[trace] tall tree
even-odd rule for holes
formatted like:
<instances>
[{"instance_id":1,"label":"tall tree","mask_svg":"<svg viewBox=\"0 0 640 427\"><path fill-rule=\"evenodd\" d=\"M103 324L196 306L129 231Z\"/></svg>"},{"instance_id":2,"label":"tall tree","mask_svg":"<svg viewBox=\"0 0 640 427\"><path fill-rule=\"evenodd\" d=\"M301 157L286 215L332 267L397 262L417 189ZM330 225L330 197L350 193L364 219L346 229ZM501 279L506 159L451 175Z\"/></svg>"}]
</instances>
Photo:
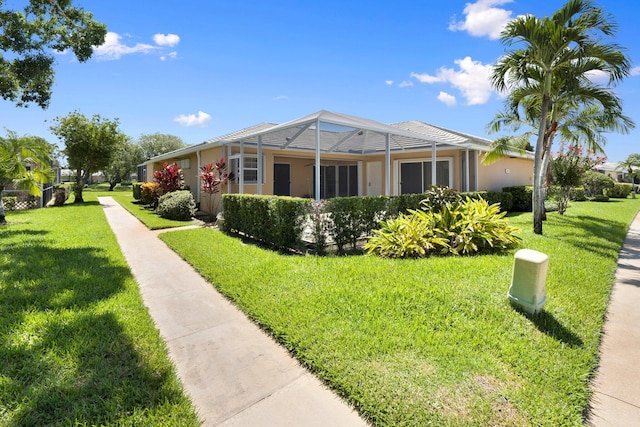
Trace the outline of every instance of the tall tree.
<instances>
[{"instance_id":1,"label":"tall tree","mask_svg":"<svg viewBox=\"0 0 640 427\"><path fill-rule=\"evenodd\" d=\"M129 180L130 175L136 171L137 165L144 161L140 147L132 142L130 138L126 138L114 153L110 163L103 171L104 174L110 184L109 191L112 191L116 185L124 180Z\"/></svg>"},{"instance_id":2,"label":"tall tree","mask_svg":"<svg viewBox=\"0 0 640 427\"><path fill-rule=\"evenodd\" d=\"M25 106L32 101L44 109L48 108L54 76L53 66L54 62L53 51L71 50L80 62L88 61L93 52L93 47L104 43L107 30L105 25L94 20L91 13L73 5L71 0L29 0L23 10L12 10L3 8L3 1L0 0L0 95L4 99L14 102L19 106Z\"/></svg>"},{"instance_id":3,"label":"tall tree","mask_svg":"<svg viewBox=\"0 0 640 427\"><path fill-rule=\"evenodd\" d=\"M513 93L537 89L539 108L532 102L524 107L537 112L536 141L534 157L533 226L535 234L542 234L542 223L544 216L544 186L553 138L558 130L557 113L571 111L566 107L553 109L557 104L558 91L566 91L575 95L572 102L583 104L589 95L580 95L582 88L599 89L588 79L595 70L609 76L609 87L615 84L630 74L630 61L621 51L621 47L614 43L605 43L606 38L614 36L617 26L611 17L588 0L570 0L550 17L540 18L530 15L517 18L509 23L501 35L501 40L507 47L523 46L509 52L497 62L492 75L492 85L500 92L510 92L508 101L526 100L531 98L514 96ZM604 90L610 98L620 102L612 92ZM604 119L612 119L607 110L603 108Z\"/></svg>"},{"instance_id":4,"label":"tall tree","mask_svg":"<svg viewBox=\"0 0 640 427\"><path fill-rule=\"evenodd\" d=\"M41 196L40 184L52 181L54 172L49 168L52 146L46 142L43 138L27 136L20 137L15 132L8 130L5 138L0 137L0 224L6 223L4 207L2 200L3 192L6 186L11 185L27 190L31 195Z\"/></svg>"},{"instance_id":5,"label":"tall tree","mask_svg":"<svg viewBox=\"0 0 640 427\"><path fill-rule=\"evenodd\" d=\"M73 112L66 116L54 118L56 125L51 127L52 132L65 143L64 153L67 157L69 167L75 171L74 203L84 203L82 192L92 173L105 169L110 163L114 155L120 147L127 140L127 136L118 130L118 119L111 120L105 119L98 115L94 115L90 120L79 112Z\"/></svg>"},{"instance_id":6,"label":"tall tree","mask_svg":"<svg viewBox=\"0 0 640 427\"><path fill-rule=\"evenodd\" d=\"M138 140L138 144L141 148L144 160L182 148L187 145L180 137L168 134L155 133L153 134L141 134Z\"/></svg>"}]
</instances>

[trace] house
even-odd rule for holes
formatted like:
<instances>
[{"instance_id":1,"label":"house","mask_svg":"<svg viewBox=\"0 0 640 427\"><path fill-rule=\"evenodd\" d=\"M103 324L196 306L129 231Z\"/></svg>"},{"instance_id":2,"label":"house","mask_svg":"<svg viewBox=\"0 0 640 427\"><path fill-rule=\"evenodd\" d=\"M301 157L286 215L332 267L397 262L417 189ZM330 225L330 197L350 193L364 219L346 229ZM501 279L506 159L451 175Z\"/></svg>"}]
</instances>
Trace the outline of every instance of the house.
<instances>
[{"instance_id":1,"label":"house","mask_svg":"<svg viewBox=\"0 0 640 427\"><path fill-rule=\"evenodd\" d=\"M182 167L186 183L192 191L197 202L208 195L200 195L198 176L199 166L225 158L236 179L229 183L224 192L311 197L318 200L341 196L386 195L424 192L433 184L452 187L460 191L499 190L507 186L532 184L533 156L530 152L523 155L515 154L489 165L482 164L482 154L488 150L491 141L417 121L386 124L363 118L323 110L282 124L263 123L152 158L139 167L139 180L153 180L153 172L160 169L164 163L177 163Z\"/></svg>"}]
</instances>

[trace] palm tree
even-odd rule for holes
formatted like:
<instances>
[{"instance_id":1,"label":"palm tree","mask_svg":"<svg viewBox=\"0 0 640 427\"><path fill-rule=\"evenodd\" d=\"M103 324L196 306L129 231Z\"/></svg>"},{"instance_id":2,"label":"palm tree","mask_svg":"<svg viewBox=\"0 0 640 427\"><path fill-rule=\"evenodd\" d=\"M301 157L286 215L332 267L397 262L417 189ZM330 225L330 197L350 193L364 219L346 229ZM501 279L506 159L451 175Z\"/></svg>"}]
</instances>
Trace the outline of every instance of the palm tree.
<instances>
[{"instance_id":1,"label":"palm tree","mask_svg":"<svg viewBox=\"0 0 640 427\"><path fill-rule=\"evenodd\" d=\"M640 154L631 154L623 161L618 163L617 169L623 170L631 177L632 181L632 197L636 199L636 179L640 174Z\"/></svg>"},{"instance_id":2,"label":"palm tree","mask_svg":"<svg viewBox=\"0 0 640 427\"><path fill-rule=\"evenodd\" d=\"M52 171L49 166L51 159L51 147L44 139L37 137L19 137L15 132L7 130L7 136L0 139L0 224L6 223L4 207L2 200L2 194L6 186L12 184L19 188L27 190L31 195L41 196L41 189L39 184L52 181Z\"/></svg>"},{"instance_id":3,"label":"palm tree","mask_svg":"<svg viewBox=\"0 0 640 427\"><path fill-rule=\"evenodd\" d=\"M534 117L537 125L534 161L533 224L534 233L542 235L542 223L544 216L544 185L553 139L557 131L562 113L568 114L574 111L571 106L584 105L591 96L606 95L605 100L620 102L613 92L598 87L589 80L590 73L597 71L607 73L610 87L621 80L630 73L630 62L616 43L603 43L604 38L614 36L617 27L612 18L588 0L570 0L550 17L539 18L529 15L517 18L509 23L501 35L501 42L507 46L522 45L520 49L513 50L499 60L492 73L492 84L499 92L511 92L506 102L525 110L525 116ZM562 93L571 93L566 105L561 105L558 99ZM614 118L603 105L602 120ZM593 99L591 104L599 104L601 100ZM528 96L534 92L538 94L534 97Z\"/></svg>"}]
</instances>

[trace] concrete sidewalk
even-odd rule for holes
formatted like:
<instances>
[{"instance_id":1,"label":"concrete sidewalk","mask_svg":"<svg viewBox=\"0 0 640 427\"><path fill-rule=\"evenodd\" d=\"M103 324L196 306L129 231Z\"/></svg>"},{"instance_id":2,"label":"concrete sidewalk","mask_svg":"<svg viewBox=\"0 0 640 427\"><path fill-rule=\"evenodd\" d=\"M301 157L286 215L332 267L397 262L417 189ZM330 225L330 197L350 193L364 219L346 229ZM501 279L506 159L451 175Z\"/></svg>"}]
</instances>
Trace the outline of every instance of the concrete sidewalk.
<instances>
[{"instance_id":1,"label":"concrete sidewalk","mask_svg":"<svg viewBox=\"0 0 640 427\"><path fill-rule=\"evenodd\" d=\"M599 427L612 426L640 426L640 256L640 214L632 222L619 257L616 274L616 281L613 288L604 326L604 333L600 347L600 363L598 371L592 383L591 409L588 424Z\"/></svg>"},{"instance_id":2,"label":"concrete sidewalk","mask_svg":"<svg viewBox=\"0 0 640 427\"><path fill-rule=\"evenodd\" d=\"M170 356L187 393L192 399L205 426L367 426L358 414L322 385L320 381L299 365L287 352L223 297L185 262L133 216L110 197L98 197L108 221L138 284L145 304L168 347Z\"/></svg>"}]
</instances>

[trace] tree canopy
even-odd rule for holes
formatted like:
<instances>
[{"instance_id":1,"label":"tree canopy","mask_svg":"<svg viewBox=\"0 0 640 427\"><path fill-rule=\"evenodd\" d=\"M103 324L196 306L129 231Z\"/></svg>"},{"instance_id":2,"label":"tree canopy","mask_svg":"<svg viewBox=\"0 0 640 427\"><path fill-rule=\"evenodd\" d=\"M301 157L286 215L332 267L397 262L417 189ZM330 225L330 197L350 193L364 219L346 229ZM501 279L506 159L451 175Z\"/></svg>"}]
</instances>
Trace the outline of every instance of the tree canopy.
<instances>
[{"instance_id":1,"label":"tree canopy","mask_svg":"<svg viewBox=\"0 0 640 427\"><path fill-rule=\"evenodd\" d=\"M29 0L23 10L13 10L6 8L0 0L0 95L4 99L14 102L19 106L25 106L32 101L44 109L48 108L54 79L54 61L53 52L69 50L74 53L79 62L85 62L91 57L94 47L104 43L107 30L105 25L93 19L93 14L74 6L72 0Z\"/></svg>"},{"instance_id":2,"label":"tree canopy","mask_svg":"<svg viewBox=\"0 0 640 427\"><path fill-rule=\"evenodd\" d=\"M7 130L7 136L0 139L0 223L6 223L4 208L2 201L2 194L6 186L10 185L27 190L30 194L37 195L41 194L40 184L50 182L53 177L53 173L49 166L51 157L52 147L44 138L28 136L19 137L15 132Z\"/></svg>"},{"instance_id":3,"label":"tree canopy","mask_svg":"<svg viewBox=\"0 0 640 427\"><path fill-rule=\"evenodd\" d=\"M622 114L621 101L610 88L630 74L630 61L622 52L622 48L615 43L607 43L607 39L615 35L617 26L613 18L588 0L570 0L550 17L539 18L531 15L519 17L509 23L501 35L501 42L509 48L516 47L505 54L497 63L492 74L492 85L499 91L509 93L506 101L507 111L502 118L513 123L519 121L533 123L536 140L534 151L533 229L536 234L542 234L542 223L544 216L544 187L554 137L559 130L561 121L565 119L564 138L579 134L587 137L585 144L596 150L602 150L601 133L606 130L628 130L634 123ZM601 72L609 77L608 87L600 87L589 79L593 72ZM513 146L521 147L521 143Z\"/></svg>"},{"instance_id":4,"label":"tree canopy","mask_svg":"<svg viewBox=\"0 0 640 427\"><path fill-rule=\"evenodd\" d=\"M126 135L120 132L118 119L110 120L103 118L99 115L95 115L90 119L78 112L73 112L64 117L58 117L53 120L57 123L51 127L51 131L66 144L63 152L67 157L69 167L75 171L74 203L83 203L82 191L85 184L94 172L104 170L111 162L114 155L128 139Z\"/></svg>"},{"instance_id":5,"label":"tree canopy","mask_svg":"<svg viewBox=\"0 0 640 427\"><path fill-rule=\"evenodd\" d=\"M138 145L142 151L143 159L146 160L159 155L185 147L187 145L180 137L168 134L156 133L151 134L141 134L138 140Z\"/></svg>"},{"instance_id":6,"label":"tree canopy","mask_svg":"<svg viewBox=\"0 0 640 427\"><path fill-rule=\"evenodd\" d=\"M131 174L135 172L138 164L142 163L144 159L142 155L142 151L138 145L133 143L129 137L119 145L114 153L110 163L103 171L110 185L109 191L113 191L114 187L119 183L123 181L128 181Z\"/></svg>"}]
</instances>

